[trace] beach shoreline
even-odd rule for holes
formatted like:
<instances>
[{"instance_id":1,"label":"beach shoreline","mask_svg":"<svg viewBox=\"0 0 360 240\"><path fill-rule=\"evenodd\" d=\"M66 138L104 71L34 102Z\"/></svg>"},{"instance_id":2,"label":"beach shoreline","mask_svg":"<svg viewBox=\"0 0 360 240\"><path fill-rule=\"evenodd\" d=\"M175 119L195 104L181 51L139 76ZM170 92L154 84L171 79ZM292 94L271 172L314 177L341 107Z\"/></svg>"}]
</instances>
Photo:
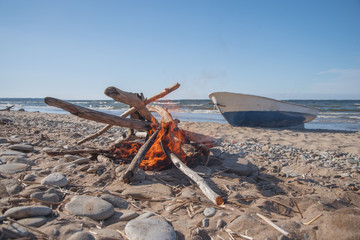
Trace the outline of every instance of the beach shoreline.
<instances>
[{"instance_id":1,"label":"beach shoreline","mask_svg":"<svg viewBox=\"0 0 360 240\"><path fill-rule=\"evenodd\" d=\"M360 237L358 229L360 216L359 176L360 132L302 129L268 129L235 127L221 123L199 122L180 122L179 128L215 139L216 145L210 149L209 165L195 168L205 177L215 191L225 198L226 204L222 207L215 206L209 202L196 185L175 168L157 172L139 171L137 180L129 185L120 181L118 175L119 165L111 161L102 162L99 158L92 159L85 163L58 166L69 161L62 156L49 156L45 150L106 149L123 135L126 129L119 127L114 127L99 137L80 146L75 143L81 139L101 129L105 125L66 114L57 114L34 112L5 111L0 113L0 151L2 166L15 162L16 157L7 155L6 152L12 150L12 146L21 144L32 146L34 150L26 151L21 161L29 161L30 169L12 174L0 170L1 184L8 192L1 195L0 208L2 214L16 206L46 205L51 208L52 214L46 216L46 222L36 229L56 239L67 239L80 230L87 232L100 239L110 235L116 239L126 239L117 232L127 233L125 227L131 220L119 220L121 216L128 214L139 215L150 212L167 220L176 233L177 239L216 239L229 239L228 229L236 233L259 239L280 239L281 233L259 218L258 214L265 216L273 221L277 225L288 232L291 239L353 239ZM101 198L110 195L120 198L128 203L126 208L115 207L115 214L102 221L95 220L82 216L75 216L65 206L79 195L84 195ZM55 172L59 172L66 177L68 182L66 186L53 188L60 198L57 203L47 204L35 199L32 194L48 192L51 187L41 184L43 179ZM215 211L214 216L204 216L204 210L212 206ZM88 171L97 166L102 170ZM11 180L16 181L10 186L6 183ZM90 156L81 155L77 158L86 158ZM321 215L322 216L310 223L314 218ZM137 193L129 193L135 189ZM15 179L22 179L20 183ZM143 188L148 189L147 194Z\"/></svg>"}]
</instances>

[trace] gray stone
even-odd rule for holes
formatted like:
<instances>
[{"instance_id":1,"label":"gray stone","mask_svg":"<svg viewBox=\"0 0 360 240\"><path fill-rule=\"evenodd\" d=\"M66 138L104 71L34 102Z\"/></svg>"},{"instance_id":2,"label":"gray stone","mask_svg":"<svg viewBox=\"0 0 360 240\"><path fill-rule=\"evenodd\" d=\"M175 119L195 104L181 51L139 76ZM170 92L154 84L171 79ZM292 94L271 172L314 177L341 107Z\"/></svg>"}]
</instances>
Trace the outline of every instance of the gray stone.
<instances>
[{"instance_id":1,"label":"gray stone","mask_svg":"<svg viewBox=\"0 0 360 240\"><path fill-rule=\"evenodd\" d=\"M43 206L20 206L18 207L14 207L9 209L3 214L7 216L7 217L11 217L15 219L19 219L32 217L39 216L45 216L51 213L51 209L49 207Z\"/></svg>"},{"instance_id":2,"label":"gray stone","mask_svg":"<svg viewBox=\"0 0 360 240\"><path fill-rule=\"evenodd\" d=\"M294 168L290 166L286 166L281 169L281 173L285 174L288 177L297 177L301 175L302 173L297 170Z\"/></svg>"},{"instance_id":3,"label":"gray stone","mask_svg":"<svg viewBox=\"0 0 360 240\"><path fill-rule=\"evenodd\" d=\"M4 180L0 180L0 183L6 188L6 192L11 195L14 194L18 193L23 189L21 185L18 182L18 181L11 179L2 179Z\"/></svg>"},{"instance_id":4,"label":"gray stone","mask_svg":"<svg viewBox=\"0 0 360 240\"><path fill-rule=\"evenodd\" d=\"M128 207L128 202L120 197L118 197L113 195L107 194L105 194L100 197L100 198L104 200L109 202L115 207L123 209L127 209Z\"/></svg>"},{"instance_id":5,"label":"gray stone","mask_svg":"<svg viewBox=\"0 0 360 240\"><path fill-rule=\"evenodd\" d=\"M196 195L196 191L190 188L186 188L184 189L183 189L181 193L181 197L188 198L194 198Z\"/></svg>"},{"instance_id":6,"label":"gray stone","mask_svg":"<svg viewBox=\"0 0 360 240\"><path fill-rule=\"evenodd\" d=\"M79 232L77 232L72 235L71 236L68 240L95 240L95 236L94 238L90 233L81 231Z\"/></svg>"},{"instance_id":7,"label":"gray stone","mask_svg":"<svg viewBox=\"0 0 360 240\"><path fill-rule=\"evenodd\" d=\"M238 158L232 157L228 157L224 159L222 163L222 166L228 169L232 172L238 175L243 176L248 176L252 174L252 167L250 162L246 159L240 157Z\"/></svg>"},{"instance_id":8,"label":"gray stone","mask_svg":"<svg viewBox=\"0 0 360 240\"><path fill-rule=\"evenodd\" d=\"M51 192L48 191L44 192L36 192L31 194L30 197L32 199L37 199L46 202L51 203L55 203L59 202L60 198L58 194L55 192L49 191Z\"/></svg>"},{"instance_id":9,"label":"gray stone","mask_svg":"<svg viewBox=\"0 0 360 240\"><path fill-rule=\"evenodd\" d=\"M30 166L26 165L28 164L16 163L9 163L11 164L6 164L0 165L0 174L13 174L25 171L26 170L30 169Z\"/></svg>"},{"instance_id":10,"label":"gray stone","mask_svg":"<svg viewBox=\"0 0 360 240\"><path fill-rule=\"evenodd\" d=\"M43 225L47 222L47 218L42 216L38 216L40 217L25 218L18 220L19 223L25 225L33 227L39 227Z\"/></svg>"},{"instance_id":11,"label":"gray stone","mask_svg":"<svg viewBox=\"0 0 360 240\"><path fill-rule=\"evenodd\" d=\"M164 197L168 197L172 196L172 192L171 188L165 185L158 183L156 183L156 184L133 186L128 187L121 193L125 196L129 196L143 198L150 198L159 196Z\"/></svg>"},{"instance_id":12,"label":"gray stone","mask_svg":"<svg viewBox=\"0 0 360 240\"><path fill-rule=\"evenodd\" d=\"M125 227L125 232L126 236L130 239L145 240L176 240L176 234L173 228L166 220L166 219L160 216L143 217L139 216L139 217L128 222Z\"/></svg>"},{"instance_id":13,"label":"gray stone","mask_svg":"<svg viewBox=\"0 0 360 240\"><path fill-rule=\"evenodd\" d=\"M203 214L205 215L203 216L210 217L211 217L215 215L216 211L216 209L212 207L207 207L206 209L205 207Z\"/></svg>"},{"instance_id":14,"label":"gray stone","mask_svg":"<svg viewBox=\"0 0 360 240\"><path fill-rule=\"evenodd\" d=\"M6 151L1 151L0 154L0 156L20 156L24 157L27 155L24 153L19 151L11 150L4 150Z\"/></svg>"},{"instance_id":15,"label":"gray stone","mask_svg":"<svg viewBox=\"0 0 360 240\"><path fill-rule=\"evenodd\" d=\"M14 232L22 237L25 237L29 235L29 231L24 227L16 223L14 223L6 227L5 228L9 230Z\"/></svg>"},{"instance_id":16,"label":"gray stone","mask_svg":"<svg viewBox=\"0 0 360 240\"><path fill-rule=\"evenodd\" d=\"M5 215L1 215L0 213L0 223L6 219L7 217Z\"/></svg>"},{"instance_id":17,"label":"gray stone","mask_svg":"<svg viewBox=\"0 0 360 240\"><path fill-rule=\"evenodd\" d=\"M217 222L216 226L218 230L219 229L224 228L226 226L226 222L222 219L218 219Z\"/></svg>"},{"instance_id":18,"label":"gray stone","mask_svg":"<svg viewBox=\"0 0 360 240\"><path fill-rule=\"evenodd\" d=\"M204 218L202 221L202 226L206 228L207 227L209 226L209 218Z\"/></svg>"},{"instance_id":19,"label":"gray stone","mask_svg":"<svg viewBox=\"0 0 360 240\"><path fill-rule=\"evenodd\" d=\"M36 176L32 174L29 174L25 175L23 180L26 181L34 181L36 178Z\"/></svg>"},{"instance_id":20,"label":"gray stone","mask_svg":"<svg viewBox=\"0 0 360 240\"><path fill-rule=\"evenodd\" d=\"M139 215L136 211L130 210L124 210L126 211L122 211L122 215L117 219L120 221L129 221L139 216Z\"/></svg>"},{"instance_id":21,"label":"gray stone","mask_svg":"<svg viewBox=\"0 0 360 240\"><path fill-rule=\"evenodd\" d=\"M47 185L63 187L67 185L67 180L65 176L60 173L53 173L42 179L41 184L43 185Z\"/></svg>"},{"instance_id":22,"label":"gray stone","mask_svg":"<svg viewBox=\"0 0 360 240\"><path fill-rule=\"evenodd\" d=\"M106 228L102 229L92 229L91 232L95 232L97 237L97 239L104 239L102 240L111 239L123 239L122 235L115 230L111 229L107 229Z\"/></svg>"},{"instance_id":23,"label":"gray stone","mask_svg":"<svg viewBox=\"0 0 360 240\"><path fill-rule=\"evenodd\" d=\"M203 175L208 176L212 174L212 169L206 166L202 165L197 165L199 166L196 166L193 170L198 173L205 174Z\"/></svg>"},{"instance_id":24,"label":"gray stone","mask_svg":"<svg viewBox=\"0 0 360 240\"><path fill-rule=\"evenodd\" d=\"M13 157L8 157L7 160L7 164L14 163L18 163L27 164L31 166L35 165L34 164L33 161L25 157L11 156Z\"/></svg>"},{"instance_id":25,"label":"gray stone","mask_svg":"<svg viewBox=\"0 0 360 240\"><path fill-rule=\"evenodd\" d=\"M108 202L97 197L90 196L84 195L77 195L72 198L70 202L65 205L65 209L70 213L77 216L86 216L91 218L95 220L103 220L110 217L114 214L114 209L113 205Z\"/></svg>"},{"instance_id":26,"label":"gray stone","mask_svg":"<svg viewBox=\"0 0 360 240\"><path fill-rule=\"evenodd\" d=\"M8 143L8 142L7 138L1 137L0 138L0 144L7 143Z\"/></svg>"},{"instance_id":27,"label":"gray stone","mask_svg":"<svg viewBox=\"0 0 360 240\"><path fill-rule=\"evenodd\" d=\"M146 175L144 170L140 168L139 168L136 173L133 179L133 182L142 182L146 179Z\"/></svg>"},{"instance_id":28,"label":"gray stone","mask_svg":"<svg viewBox=\"0 0 360 240\"><path fill-rule=\"evenodd\" d=\"M34 150L33 146L26 144L15 144L8 147L10 148L8 149L20 151L23 152L30 152Z\"/></svg>"},{"instance_id":29,"label":"gray stone","mask_svg":"<svg viewBox=\"0 0 360 240\"><path fill-rule=\"evenodd\" d=\"M80 158L79 156L75 155L66 154L65 156L64 154L64 158L68 160L69 161L73 161Z\"/></svg>"},{"instance_id":30,"label":"gray stone","mask_svg":"<svg viewBox=\"0 0 360 240\"><path fill-rule=\"evenodd\" d=\"M353 158L349 158L347 161L349 162L347 163L354 164L359 164L359 160Z\"/></svg>"}]
</instances>

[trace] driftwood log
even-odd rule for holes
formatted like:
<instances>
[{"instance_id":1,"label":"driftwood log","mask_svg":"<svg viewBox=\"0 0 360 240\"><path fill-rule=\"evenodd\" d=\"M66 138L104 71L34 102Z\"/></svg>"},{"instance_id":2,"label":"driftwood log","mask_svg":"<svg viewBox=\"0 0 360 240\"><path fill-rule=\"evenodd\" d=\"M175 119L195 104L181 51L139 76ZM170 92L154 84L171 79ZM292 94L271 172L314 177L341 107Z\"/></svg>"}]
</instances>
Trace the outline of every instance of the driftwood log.
<instances>
[{"instance_id":1,"label":"driftwood log","mask_svg":"<svg viewBox=\"0 0 360 240\"><path fill-rule=\"evenodd\" d=\"M46 104L63 109L64 110L70 112L70 113L79 117L98 122L114 125L143 131L149 130L151 126L151 122L141 121L142 120L131 119L120 117L89 109L54 98L46 97L44 100Z\"/></svg>"},{"instance_id":2,"label":"driftwood log","mask_svg":"<svg viewBox=\"0 0 360 240\"><path fill-rule=\"evenodd\" d=\"M188 167L173 153L166 147L166 145L161 142L161 147L162 145L163 150L177 168L196 183L201 190L208 199L213 203L219 206L224 204L224 199L212 190L203 178L202 178L194 171Z\"/></svg>"},{"instance_id":3,"label":"driftwood log","mask_svg":"<svg viewBox=\"0 0 360 240\"><path fill-rule=\"evenodd\" d=\"M181 84L177 83L172 86L168 88L166 88L161 92L153 96L148 99L145 99L144 104L146 105L159 99L164 97L170 93L174 91L180 87L180 85ZM109 124L104 127L104 128L93 134L86 137L77 143L79 145L84 143L99 136L111 128L114 125ZM121 115L121 117L126 117L137 111L138 110L134 107L132 107Z\"/></svg>"},{"instance_id":4,"label":"driftwood log","mask_svg":"<svg viewBox=\"0 0 360 240\"><path fill-rule=\"evenodd\" d=\"M146 106L139 96L138 94L126 92L119 89L115 87L108 87L105 91L104 93L108 96L112 98L117 102L121 102L137 109L141 116L145 118L145 119L149 121L153 121L154 117L152 115L148 110Z\"/></svg>"},{"instance_id":5,"label":"driftwood log","mask_svg":"<svg viewBox=\"0 0 360 240\"><path fill-rule=\"evenodd\" d=\"M0 111L10 111L11 109L12 108L16 105L10 105L12 106L8 106L4 109L0 109Z\"/></svg>"}]
</instances>

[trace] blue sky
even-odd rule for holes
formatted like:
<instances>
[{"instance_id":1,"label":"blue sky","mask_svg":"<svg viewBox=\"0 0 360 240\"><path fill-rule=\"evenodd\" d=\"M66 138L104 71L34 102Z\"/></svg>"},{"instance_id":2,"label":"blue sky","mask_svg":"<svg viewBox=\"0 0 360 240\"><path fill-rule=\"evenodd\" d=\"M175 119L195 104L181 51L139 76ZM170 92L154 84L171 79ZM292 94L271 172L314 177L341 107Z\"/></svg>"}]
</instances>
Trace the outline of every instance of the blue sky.
<instances>
[{"instance_id":1,"label":"blue sky","mask_svg":"<svg viewBox=\"0 0 360 240\"><path fill-rule=\"evenodd\" d=\"M294 1L206 0L159 1L155 0L118 0L114 1L68 0L56 1L0 0L0 97L43 97L50 96L65 99L109 99L103 93L107 86L115 86L125 91L140 92L149 97L179 81L181 85L168 99L193 98L207 98L211 91L225 91L259 95L281 99L360 99L360 0L310 0Z\"/></svg>"}]
</instances>

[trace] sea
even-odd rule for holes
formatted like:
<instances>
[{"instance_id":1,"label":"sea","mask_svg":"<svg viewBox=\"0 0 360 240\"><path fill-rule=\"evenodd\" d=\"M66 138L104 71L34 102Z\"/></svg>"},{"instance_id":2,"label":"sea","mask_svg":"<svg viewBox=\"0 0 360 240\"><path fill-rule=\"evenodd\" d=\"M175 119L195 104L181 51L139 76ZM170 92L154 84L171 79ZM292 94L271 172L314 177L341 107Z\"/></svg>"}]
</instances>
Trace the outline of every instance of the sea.
<instances>
[{"instance_id":1,"label":"sea","mask_svg":"<svg viewBox=\"0 0 360 240\"><path fill-rule=\"evenodd\" d=\"M320 110L317 118L310 122L305 124L305 129L333 130L354 132L355 131L360 131L360 100L282 100L284 101L300 105L316 108ZM226 121L210 100L204 99L184 99L182 100L161 100L151 103L167 108L173 117L183 121L210 122L227 123ZM26 111L47 113L70 114L62 109L49 106L44 103L44 99L40 98L0 98L0 110L13 105L15 106L10 110L18 110L22 109ZM104 112L119 116L130 107L127 105L111 100L65 100L71 103L95 110Z\"/></svg>"}]
</instances>

